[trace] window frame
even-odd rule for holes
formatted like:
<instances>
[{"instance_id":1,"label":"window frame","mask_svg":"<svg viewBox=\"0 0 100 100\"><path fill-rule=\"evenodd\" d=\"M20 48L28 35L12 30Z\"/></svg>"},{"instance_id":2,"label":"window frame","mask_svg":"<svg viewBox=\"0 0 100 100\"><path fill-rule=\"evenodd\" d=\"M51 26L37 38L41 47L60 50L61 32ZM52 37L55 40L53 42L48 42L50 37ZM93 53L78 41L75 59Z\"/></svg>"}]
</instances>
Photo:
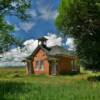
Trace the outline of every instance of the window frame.
<instances>
[{"instance_id":1,"label":"window frame","mask_svg":"<svg viewBox=\"0 0 100 100\"><path fill-rule=\"evenodd\" d=\"M44 71L44 64L43 60L40 60L36 61L36 70L39 71L39 70Z\"/></svg>"}]
</instances>

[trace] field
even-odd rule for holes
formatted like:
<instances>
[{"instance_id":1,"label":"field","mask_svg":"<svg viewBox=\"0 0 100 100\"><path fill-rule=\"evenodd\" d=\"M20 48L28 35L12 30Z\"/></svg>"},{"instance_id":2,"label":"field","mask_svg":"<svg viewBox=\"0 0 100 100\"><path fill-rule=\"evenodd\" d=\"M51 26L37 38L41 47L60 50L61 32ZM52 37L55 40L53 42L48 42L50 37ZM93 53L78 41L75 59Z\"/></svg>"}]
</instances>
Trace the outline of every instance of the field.
<instances>
[{"instance_id":1,"label":"field","mask_svg":"<svg viewBox=\"0 0 100 100\"><path fill-rule=\"evenodd\" d=\"M86 71L81 73L77 75L73 75L57 76L43 76L45 75L39 76L34 76L36 75L30 76L26 76L25 73L25 69L23 68L0 68L0 100L99 100L100 98L100 82L99 73L95 74L94 74L90 72L86 72Z\"/></svg>"}]
</instances>

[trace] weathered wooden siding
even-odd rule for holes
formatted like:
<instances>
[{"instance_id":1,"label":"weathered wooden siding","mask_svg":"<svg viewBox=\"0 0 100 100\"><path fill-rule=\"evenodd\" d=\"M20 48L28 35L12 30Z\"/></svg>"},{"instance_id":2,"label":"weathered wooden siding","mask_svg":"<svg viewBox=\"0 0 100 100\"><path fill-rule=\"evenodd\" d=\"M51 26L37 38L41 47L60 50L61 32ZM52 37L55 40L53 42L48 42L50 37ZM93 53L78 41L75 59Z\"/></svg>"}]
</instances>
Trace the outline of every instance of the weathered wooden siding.
<instances>
[{"instance_id":1,"label":"weathered wooden siding","mask_svg":"<svg viewBox=\"0 0 100 100\"><path fill-rule=\"evenodd\" d=\"M72 71L72 67L71 63L72 59L68 57L60 57L58 64L58 73L61 74L65 74Z\"/></svg>"}]
</instances>

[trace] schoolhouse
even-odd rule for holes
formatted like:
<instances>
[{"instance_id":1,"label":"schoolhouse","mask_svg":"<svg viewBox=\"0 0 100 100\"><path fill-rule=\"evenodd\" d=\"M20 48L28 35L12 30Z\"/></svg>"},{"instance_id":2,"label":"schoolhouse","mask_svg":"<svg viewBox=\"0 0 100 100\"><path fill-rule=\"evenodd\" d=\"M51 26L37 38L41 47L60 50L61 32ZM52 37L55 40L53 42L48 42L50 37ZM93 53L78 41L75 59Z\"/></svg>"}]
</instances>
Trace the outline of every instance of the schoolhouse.
<instances>
[{"instance_id":1,"label":"schoolhouse","mask_svg":"<svg viewBox=\"0 0 100 100\"><path fill-rule=\"evenodd\" d=\"M80 69L79 68L78 60L77 56L69 54L67 51L67 50L60 46L57 46L47 47L46 44L47 39L44 37L38 39L38 44L37 48L33 51L33 53L24 60L27 64L26 69L26 73L29 75L35 74L36 75L44 74L49 75L53 75L66 74L72 72L70 73L75 72L79 72Z\"/></svg>"}]
</instances>

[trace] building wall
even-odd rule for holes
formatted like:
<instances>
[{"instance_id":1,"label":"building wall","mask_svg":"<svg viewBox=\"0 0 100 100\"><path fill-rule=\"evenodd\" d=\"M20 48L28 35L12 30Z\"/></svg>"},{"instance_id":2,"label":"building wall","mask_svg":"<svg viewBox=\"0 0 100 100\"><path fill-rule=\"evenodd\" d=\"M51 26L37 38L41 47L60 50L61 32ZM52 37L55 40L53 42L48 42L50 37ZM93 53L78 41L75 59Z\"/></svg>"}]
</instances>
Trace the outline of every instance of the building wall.
<instances>
[{"instance_id":1,"label":"building wall","mask_svg":"<svg viewBox=\"0 0 100 100\"><path fill-rule=\"evenodd\" d=\"M26 63L26 75L32 75L34 70L33 69L32 61L31 60L27 60L25 61Z\"/></svg>"},{"instance_id":2,"label":"building wall","mask_svg":"<svg viewBox=\"0 0 100 100\"><path fill-rule=\"evenodd\" d=\"M48 57L45 52L41 49L38 50L38 51L33 57L32 63L31 63L33 67L32 66L33 70L32 68L33 72L32 73L36 74L34 75L46 74L47 75L52 74L52 67L55 63L55 61L48 61ZM69 73L73 71L72 68L73 70L72 61L76 60L70 57L64 57L62 56L57 58L60 60L57 60L57 74L65 74ZM42 69L44 70L38 69L37 71L36 64L37 61L43 61L44 68ZM27 69L27 70L29 74L29 69ZM78 67L76 66L76 68L80 68ZM78 70L80 69L76 69L76 71ZM29 64L28 65L29 67ZM75 72L75 69L74 70Z\"/></svg>"},{"instance_id":3,"label":"building wall","mask_svg":"<svg viewBox=\"0 0 100 100\"><path fill-rule=\"evenodd\" d=\"M74 60L69 57L60 57L59 61L58 62L58 73L60 74L64 74L68 73L72 71L72 60Z\"/></svg>"},{"instance_id":4,"label":"building wall","mask_svg":"<svg viewBox=\"0 0 100 100\"><path fill-rule=\"evenodd\" d=\"M49 74L49 65L48 58L45 52L41 49L40 49L33 58L32 65L33 63L34 74L38 74L36 75L43 74ZM39 61L43 61L44 69L45 70L37 70L36 67L36 62Z\"/></svg>"}]
</instances>

